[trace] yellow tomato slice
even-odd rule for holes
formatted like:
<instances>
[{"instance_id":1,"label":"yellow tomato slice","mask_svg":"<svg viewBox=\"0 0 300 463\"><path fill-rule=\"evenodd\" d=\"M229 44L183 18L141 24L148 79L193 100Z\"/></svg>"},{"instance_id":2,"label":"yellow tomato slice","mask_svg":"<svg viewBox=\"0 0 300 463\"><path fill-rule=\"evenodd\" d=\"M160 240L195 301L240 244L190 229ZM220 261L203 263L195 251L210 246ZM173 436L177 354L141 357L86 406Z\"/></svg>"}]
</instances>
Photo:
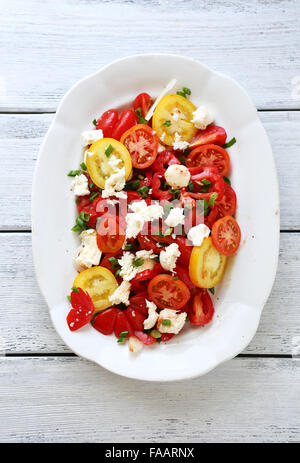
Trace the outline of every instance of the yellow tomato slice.
<instances>
[{"instance_id":1,"label":"yellow tomato slice","mask_svg":"<svg viewBox=\"0 0 300 463\"><path fill-rule=\"evenodd\" d=\"M93 144L89 149L86 158L86 163L89 175L94 183L103 190L105 186L105 180L111 176L115 172L110 162L112 158L110 157L113 155L121 161L117 164L118 169L125 167L125 179L129 178L132 168L131 157L127 149L123 144L116 140L111 138L103 138ZM111 145L113 149L110 155L106 155L105 153L107 149Z\"/></svg>"},{"instance_id":2,"label":"yellow tomato slice","mask_svg":"<svg viewBox=\"0 0 300 463\"><path fill-rule=\"evenodd\" d=\"M77 287L81 288L88 293L92 300L94 304L95 308L95 312L99 312L111 306L112 304L109 300L109 298L118 287L117 281L111 271L106 268L100 266L96 266L82 271L75 279L73 285Z\"/></svg>"},{"instance_id":3,"label":"yellow tomato slice","mask_svg":"<svg viewBox=\"0 0 300 463\"><path fill-rule=\"evenodd\" d=\"M175 139L176 131L181 138L180 140L190 142L196 133L197 130L191 120L193 117L193 112L197 109L194 104L182 96L178 95L167 95L159 102L154 112L152 122L152 126L161 142L171 147Z\"/></svg>"},{"instance_id":4,"label":"yellow tomato slice","mask_svg":"<svg viewBox=\"0 0 300 463\"><path fill-rule=\"evenodd\" d=\"M192 251L189 263L189 273L191 281L197 286L201 288L211 288L219 283L223 276L227 260L226 256L220 254L214 246L211 237L203 239L201 246L195 246Z\"/></svg>"}]
</instances>

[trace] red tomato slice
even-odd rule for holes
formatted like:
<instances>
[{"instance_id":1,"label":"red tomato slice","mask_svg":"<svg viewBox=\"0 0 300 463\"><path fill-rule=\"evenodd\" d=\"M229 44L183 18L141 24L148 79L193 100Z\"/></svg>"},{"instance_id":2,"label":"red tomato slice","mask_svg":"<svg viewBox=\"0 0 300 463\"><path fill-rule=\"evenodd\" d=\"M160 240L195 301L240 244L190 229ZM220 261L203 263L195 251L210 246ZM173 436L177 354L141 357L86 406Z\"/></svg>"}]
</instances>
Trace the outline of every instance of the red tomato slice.
<instances>
[{"instance_id":1,"label":"red tomato slice","mask_svg":"<svg viewBox=\"0 0 300 463\"><path fill-rule=\"evenodd\" d=\"M110 257L120 258L122 253L123 252L120 252L116 253L110 253L105 255L105 256L100 263L101 267L107 268L109 270L115 275L115 272L118 270L114 268L113 267L113 266L109 259L110 259ZM122 278L117 276L117 277L115 276L119 284L122 282Z\"/></svg>"},{"instance_id":2,"label":"red tomato slice","mask_svg":"<svg viewBox=\"0 0 300 463\"><path fill-rule=\"evenodd\" d=\"M90 322L92 318L94 310L94 306L92 300L87 292L83 291L81 288L77 288L78 292L74 291L71 292L71 301L72 308L69 313L67 317L67 322L71 331L75 331Z\"/></svg>"},{"instance_id":3,"label":"red tomato slice","mask_svg":"<svg viewBox=\"0 0 300 463\"><path fill-rule=\"evenodd\" d=\"M135 112L138 108L141 108L141 113L142 117L145 117L149 110L152 104L152 100L150 95L146 93L140 93L135 99L133 104Z\"/></svg>"},{"instance_id":4,"label":"red tomato slice","mask_svg":"<svg viewBox=\"0 0 300 463\"><path fill-rule=\"evenodd\" d=\"M114 128L116 125L118 121L118 111L114 109L110 109L103 113L101 117L97 120L96 125L96 129L101 129L103 132L103 136L106 138L110 138L112 135Z\"/></svg>"},{"instance_id":5,"label":"red tomato slice","mask_svg":"<svg viewBox=\"0 0 300 463\"><path fill-rule=\"evenodd\" d=\"M213 243L216 249L222 254L226 256L230 256L234 254L237 250L239 246L241 238L241 233L240 228L238 224L235 219L231 216L225 216L217 221L213 224L212 231L211 235Z\"/></svg>"},{"instance_id":6,"label":"red tomato slice","mask_svg":"<svg viewBox=\"0 0 300 463\"><path fill-rule=\"evenodd\" d=\"M195 148L201 145L210 144L215 144L221 146L226 142L227 135L225 130L221 127L213 124L209 125L206 129L198 131L191 143L190 146L191 149Z\"/></svg>"},{"instance_id":7,"label":"red tomato slice","mask_svg":"<svg viewBox=\"0 0 300 463\"><path fill-rule=\"evenodd\" d=\"M119 120L115 126L113 131L112 132L111 137L119 141L123 133L127 131L130 127L134 126L137 122L137 118L135 112L132 110L125 110L121 115Z\"/></svg>"},{"instance_id":8,"label":"red tomato slice","mask_svg":"<svg viewBox=\"0 0 300 463\"><path fill-rule=\"evenodd\" d=\"M162 333L160 340L161 338L161 342L166 342L173 338L176 335L169 333Z\"/></svg>"},{"instance_id":9,"label":"red tomato slice","mask_svg":"<svg viewBox=\"0 0 300 463\"><path fill-rule=\"evenodd\" d=\"M235 192L231 186L228 183L224 182L224 194L221 200L220 201L216 201L216 206L218 210L218 213L217 218L219 218L230 215L235 215L237 200Z\"/></svg>"},{"instance_id":10,"label":"red tomato slice","mask_svg":"<svg viewBox=\"0 0 300 463\"><path fill-rule=\"evenodd\" d=\"M99 313L93 318L92 322L92 326L98 331L105 335L109 335L113 333L115 324L116 317L119 311L119 309L118 309L114 307L107 309Z\"/></svg>"},{"instance_id":11,"label":"red tomato slice","mask_svg":"<svg viewBox=\"0 0 300 463\"><path fill-rule=\"evenodd\" d=\"M188 311L188 315L190 323L194 325L205 325L209 323L212 319L214 314L214 309L212 301L207 291L202 290L198 289L195 295L194 294L193 302L191 306Z\"/></svg>"},{"instance_id":12,"label":"red tomato slice","mask_svg":"<svg viewBox=\"0 0 300 463\"><path fill-rule=\"evenodd\" d=\"M141 292L135 295L130 298L130 303L129 307L131 307L135 309L137 311L146 316L148 315L148 309L146 305L146 300L148 296L146 291L142 292Z\"/></svg>"},{"instance_id":13,"label":"red tomato slice","mask_svg":"<svg viewBox=\"0 0 300 463\"><path fill-rule=\"evenodd\" d=\"M212 144L207 145L203 145L196 148L191 151L186 160L186 167L193 167L200 166L205 167L216 166L218 169L218 173L222 176L227 175L230 169L230 159L228 154L226 150L219 146Z\"/></svg>"},{"instance_id":14,"label":"red tomato slice","mask_svg":"<svg viewBox=\"0 0 300 463\"><path fill-rule=\"evenodd\" d=\"M141 247L141 249L150 250L154 250L152 251L156 254L160 254L160 252L165 248L157 246L159 245L155 241L152 237L144 235L140 233L137 237L139 243Z\"/></svg>"},{"instance_id":15,"label":"red tomato slice","mask_svg":"<svg viewBox=\"0 0 300 463\"><path fill-rule=\"evenodd\" d=\"M132 127L123 134L120 140L128 150L130 154L132 159L132 163L133 167L141 169L145 169L151 165L155 160L157 155L158 143L158 139L152 128L147 125L143 124L139 124L133 127Z\"/></svg>"},{"instance_id":16,"label":"red tomato slice","mask_svg":"<svg viewBox=\"0 0 300 463\"><path fill-rule=\"evenodd\" d=\"M152 170L156 172L163 173L167 169L169 165L177 164L181 164L177 157L176 157L172 151L166 150L159 154L152 166Z\"/></svg>"},{"instance_id":17,"label":"red tomato slice","mask_svg":"<svg viewBox=\"0 0 300 463\"><path fill-rule=\"evenodd\" d=\"M148 316L144 315L137 310L129 306L125 311L127 319L128 319L134 329L140 331L144 330L144 321L147 317Z\"/></svg>"},{"instance_id":18,"label":"red tomato slice","mask_svg":"<svg viewBox=\"0 0 300 463\"><path fill-rule=\"evenodd\" d=\"M164 274L160 274L153 278L149 283L148 288L148 292L151 299L158 307L162 309L167 308L175 310L179 309L186 304L190 297L190 292L186 284L182 281L178 279L174 279L171 275Z\"/></svg>"},{"instance_id":19,"label":"red tomato slice","mask_svg":"<svg viewBox=\"0 0 300 463\"><path fill-rule=\"evenodd\" d=\"M134 333L137 338L145 345L150 345L156 342L156 339L150 335L147 334L142 331L135 331Z\"/></svg>"},{"instance_id":20,"label":"red tomato slice","mask_svg":"<svg viewBox=\"0 0 300 463\"><path fill-rule=\"evenodd\" d=\"M121 249L125 240L125 233L123 229L116 218L111 216L107 216L102 218L101 222L97 230L97 243L98 247L102 252L109 253L115 253Z\"/></svg>"},{"instance_id":21,"label":"red tomato slice","mask_svg":"<svg viewBox=\"0 0 300 463\"><path fill-rule=\"evenodd\" d=\"M183 265L177 264L174 271L176 276L178 276L186 285L189 289L191 289L195 288L195 286L191 281L189 275L188 267L184 267Z\"/></svg>"},{"instance_id":22,"label":"red tomato slice","mask_svg":"<svg viewBox=\"0 0 300 463\"><path fill-rule=\"evenodd\" d=\"M188 269L190 257L193 247L190 241L186 238L183 236L177 236L175 240L175 241L178 245L180 253L181 253L177 260L177 262L187 267Z\"/></svg>"},{"instance_id":23,"label":"red tomato slice","mask_svg":"<svg viewBox=\"0 0 300 463\"><path fill-rule=\"evenodd\" d=\"M125 331L129 331L125 338L127 338L133 335L134 331L124 312L125 311L119 311L117 314L115 322L114 330L115 334L116 337L119 338L121 333Z\"/></svg>"}]
</instances>

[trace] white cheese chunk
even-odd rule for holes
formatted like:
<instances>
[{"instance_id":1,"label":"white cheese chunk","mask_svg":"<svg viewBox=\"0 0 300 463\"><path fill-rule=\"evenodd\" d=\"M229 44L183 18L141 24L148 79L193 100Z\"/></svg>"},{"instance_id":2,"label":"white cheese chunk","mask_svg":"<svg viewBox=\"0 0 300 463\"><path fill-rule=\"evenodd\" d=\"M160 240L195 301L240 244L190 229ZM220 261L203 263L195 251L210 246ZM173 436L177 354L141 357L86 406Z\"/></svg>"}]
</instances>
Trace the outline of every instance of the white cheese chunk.
<instances>
[{"instance_id":1,"label":"white cheese chunk","mask_svg":"<svg viewBox=\"0 0 300 463\"><path fill-rule=\"evenodd\" d=\"M109 295L109 299L112 304L112 305L116 305L122 303L126 304L124 305L129 305L130 288L131 286L130 282L124 280L121 284L114 292L110 297Z\"/></svg>"},{"instance_id":2,"label":"white cheese chunk","mask_svg":"<svg viewBox=\"0 0 300 463\"><path fill-rule=\"evenodd\" d=\"M155 264L155 260L154 260L157 256L152 251L140 250L135 255L129 252L125 252L119 260L118 258L118 262L121 267L120 271L120 275L124 280L129 281L133 279L137 274L143 271L148 269L152 270ZM142 259L143 263L138 267L133 264L136 259Z\"/></svg>"},{"instance_id":3,"label":"white cheese chunk","mask_svg":"<svg viewBox=\"0 0 300 463\"><path fill-rule=\"evenodd\" d=\"M82 146L84 147L88 145L90 145L103 138L103 133L101 129L97 130L94 130L84 131L81 136Z\"/></svg>"},{"instance_id":4,"label":"white cheese chunk","mask_svg":"<svg viewBox=\"0 0 300 463\"><path fill-rule=\"evenodd\" d=\"M165 270L170 271L172 272L175 268L177 259L180 255L179 247L177 243L172 243L163 250L160 254L160 263Z\"/></svg>"},{"instance_id":5,"label":"white cheese chunk","mask_svg":"<svg viewBox=\"0 0 300 463\"><path fill-rule=\"evenodd\" d=\"M99 265L100 259L102 254L97 245L96 235L96 231L93 229L84 230L80 235L81 244L77 250L74 260L77 268L89 268L95 265Z\"/></svg>"},{"instance_id":6,"label":"white cheese chunk","mask_svg":"<svg viewBox=\"0 0 300 463\"><path fill-rule=\"evenodd\" d=\"M192 241L194 247L195 246L201 246L202 243L204 239L210 235L210 229L204 224L199 224L199 225L192 227L189 231L187 236L190 241Z\"/></svg>"},{"instance_id":7,"label":"white cheese chunk","mask_svg":"<svg viewBox=\"0 0 300 463\"><path fill-rule=\"evenodd\" d=\"M189 145L189 143L181 140L181 135L178 134L178 132L175 132L175 139L173 143L173 146L174 150L185 150Z\"/></svg>"},{"instance_id":8,"label":"white cheese chunk","mask_svg":"<svg viewBox=\"0 0 300 463\"><path fill-rule=\"evenodd\" d=\"M127 214L126 219L127 226L126 231L126 238L135 238L140 233L144 226L145 222L151 221L162 217L164 212L163 207L158 204L153 204L148 206L145 201L135 201L129 205L129 209L133 212Z\"/></svg>"},{"instance_id":9,"label":"white cheese chunk","mask_svg":"<svg viewBox=\"0 0 300 463\"><path fill-rule=\"evenodd\" d=\"M157 308L156 304L146 299L146 305L148 309L148 315L147 319L144 320L144 329L150 329L154 327L158 318Z\"/></svg>"},{"instance_id":10,"label":"white cheese chunk","mask_svg":"<svg viewBox=\"0 0 300 463\"><path fill-rule=\"evenodd\" d=\"M185 324L187 314L185 312L177 314L175 310L169 309L164 309L160 312L157 323L158 329L161 333L163 333L178 334L181 330ZM163 320L169 320L169 323L165 325L163 324Z\"/></svg>"},{"instance_id":11,"label":"white cheese chunk","mask_svg":"<svg viewBox=\"0 0 300 463\"><path fill-rule=\"evenodd\" d=\"M136 353L140 352L143 348L143 343L135 336L130 336L128 342L129 351L132 353Z\"/></svg>"},{"instance_id":12,"label":"white cheese chunk","mask_svg":"<svg viewBox=\"0 0 300 463\"><path fill-rule=\"evenodd\" d=\"M105 180L105 187L103 191L102 192L102 197L106 198L110 196L114 196L120 197L120 195L116 192L119 192L124 188L125 184L125 169L124 167L120 169L119 169L114 173L111 174L110 177Z\"/></svg>"},{"instance_id":13,"label":"white cheese chunk","mask_svg":"<svg viewBox=\"0 0 300 463\"><path fill-rule=\"evenodd\" d=\"M155 109L160 100L176 86L177 81L174 77L165 87L156 99L152 106L150 108L148 112L145 117L146 120L149 121L153 115Z\"/></svg>"},{"instance_id":14,"label":"white cheese chunk","mask_svg":"<svg viewBox=\"0 0 300 463\"><path fill-rule=\"evenodd\" d=\"M188 186L190 179L191 175L187 167L183 165L178 164L169 165L165 172L165 178L167 182L171 187L175 189L178 188L182 188Z\"/></svg>"},{"instance_id":15,"label":"white cheese chunk","mask_svg":"<svg viewBox=\"0 0 300 463\"><path fill-rule=\"evenodd\" d=\"M184 213L184 209L179 207L177 208L175 208L171 209L165 221L166 225L167 225L170 227L175 227L178 225L183 225L184 223L185 218Z\"/></svg>"},{"instance_id":16,"label":"white cheese chunk","mask_svg":"<svg viewBox=\"0 0 300 463\"><path fill-rule=\"evenodd\" d=\"M207 107L201 106L199 107L198 107L196 111L193 112L193 118L191 121L197 129L203 130L209 125L213 122L213 118L206 108Z\"/></svg>"},{"instance_id":17,"label":"white cheese chunk","mask_svg":"<svg viewBox=\"0 0 300 463\"><path fill-rule=\"evenodd\" d=\"M71 192L72 190L75 196L82 196L89 195L90 193L88 186L88 181L87 177L83 174L79 174L81 175L76 175L72 183L71 184Z\"/></svg>"}]
</instances>

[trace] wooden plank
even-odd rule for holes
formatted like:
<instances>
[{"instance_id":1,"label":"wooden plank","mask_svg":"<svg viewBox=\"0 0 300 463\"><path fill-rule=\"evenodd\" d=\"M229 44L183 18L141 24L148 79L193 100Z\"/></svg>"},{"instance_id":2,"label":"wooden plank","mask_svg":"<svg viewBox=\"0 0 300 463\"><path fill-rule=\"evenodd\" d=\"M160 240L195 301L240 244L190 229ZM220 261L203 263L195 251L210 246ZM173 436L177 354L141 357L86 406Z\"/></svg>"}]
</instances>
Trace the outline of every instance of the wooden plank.
<instances>
[{"instance_id":1,"label":"wooden plank","mask_svg":"<svg viewBox=\"0 0 300 463\"><path fill-rule=\"evenodd\" d=\"M0 115L0 160L5 173L0 184L0 211L1 221L0 230L30 230L30 203L32 178L39 147L43 137L53 117L49 113L39 115ZM300 112L277 112L261 112L260 117L269 135L273 148L279 175L281 202L281 229L286 230L300 230L300 209L299 178L298 174L300 167L299 149L300 145Z\"/></svg>"},{"instance_id":2,"label":"wooden plank","mask_svg":"<svg viewBox=\"0 0 300 463\"><path fill-rule=\"evenodd\" d=\"M11 442L110 442L116 443L147 442L151 443L170 442L299 442L300 437L299 424L300 403L299 398L300 376L300 359L235 359L221 366L206 376L185 382L165 383L143 383L118 377L89 362L75 358L1 358L0 363L0 407L1 411L0 432L0 441Z\"/></svg>"},{"instance_id":3,"label":"wooden plank","mask_svg":"<svg viewBox=\"0 0 300 463\"><path fill-rule=\"evenodd\" d=\"M8 353L26 353L70 352L60 339L53 328L48 314L48 310L35 281L31 253L31 234L16 233L0 233L0 260L2 264L0 270L0 290L2 306L6 309L1 311L0 338L2 342L2 350ZM281 237L280 257L277 278L271 295L265 307L257 334L244 353L251 354L277 354L292 355L293 341L300 335L299 316L299 301L300 297L299 276L299 255L294 251L300 248L300 233L283 233Z\"/></svg>"},{"instance_id":4,"label":"wooden plank","mask_svg":"<svg viewBox=\"0 0 300 463\"><path fill-rule=\"evenodd\" d=\"M299 108L299 99L292 94L292 79L300 74L300 34L299 23L300 5L298 1L283 0L279 2L254 0L250 2L235 0L228 2L199 0L173 0L170 8L170 2L151 0L116 0L96 2L92 0L63 0L54 3L37 0L5 0L1 2L0 64L0 111L36 111L55 110L60 99L75 82L114 60L132 54L157 52L181 54L195 58L216 70L234 77L250 94L259 108Z\"/></svg>"}]
</instances>

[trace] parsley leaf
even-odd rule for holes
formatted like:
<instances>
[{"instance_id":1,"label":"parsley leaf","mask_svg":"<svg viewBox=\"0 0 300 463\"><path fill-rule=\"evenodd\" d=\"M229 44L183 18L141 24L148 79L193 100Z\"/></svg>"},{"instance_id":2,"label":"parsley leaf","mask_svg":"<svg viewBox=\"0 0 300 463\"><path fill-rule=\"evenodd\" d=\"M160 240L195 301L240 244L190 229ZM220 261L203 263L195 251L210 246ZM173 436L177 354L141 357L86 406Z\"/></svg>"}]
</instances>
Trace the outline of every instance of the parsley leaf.
<instances>
[{"instance_id":1,"label":"parsley leaf","mask_svg":"<svg viewBox=\"0 0 300 463\"><path fill-rule=\"evenodd\" d=\"M105 154L108 158L110 156L113 151L113 146L110 144L105 150Z\"/></svg>"}]
</instances>

